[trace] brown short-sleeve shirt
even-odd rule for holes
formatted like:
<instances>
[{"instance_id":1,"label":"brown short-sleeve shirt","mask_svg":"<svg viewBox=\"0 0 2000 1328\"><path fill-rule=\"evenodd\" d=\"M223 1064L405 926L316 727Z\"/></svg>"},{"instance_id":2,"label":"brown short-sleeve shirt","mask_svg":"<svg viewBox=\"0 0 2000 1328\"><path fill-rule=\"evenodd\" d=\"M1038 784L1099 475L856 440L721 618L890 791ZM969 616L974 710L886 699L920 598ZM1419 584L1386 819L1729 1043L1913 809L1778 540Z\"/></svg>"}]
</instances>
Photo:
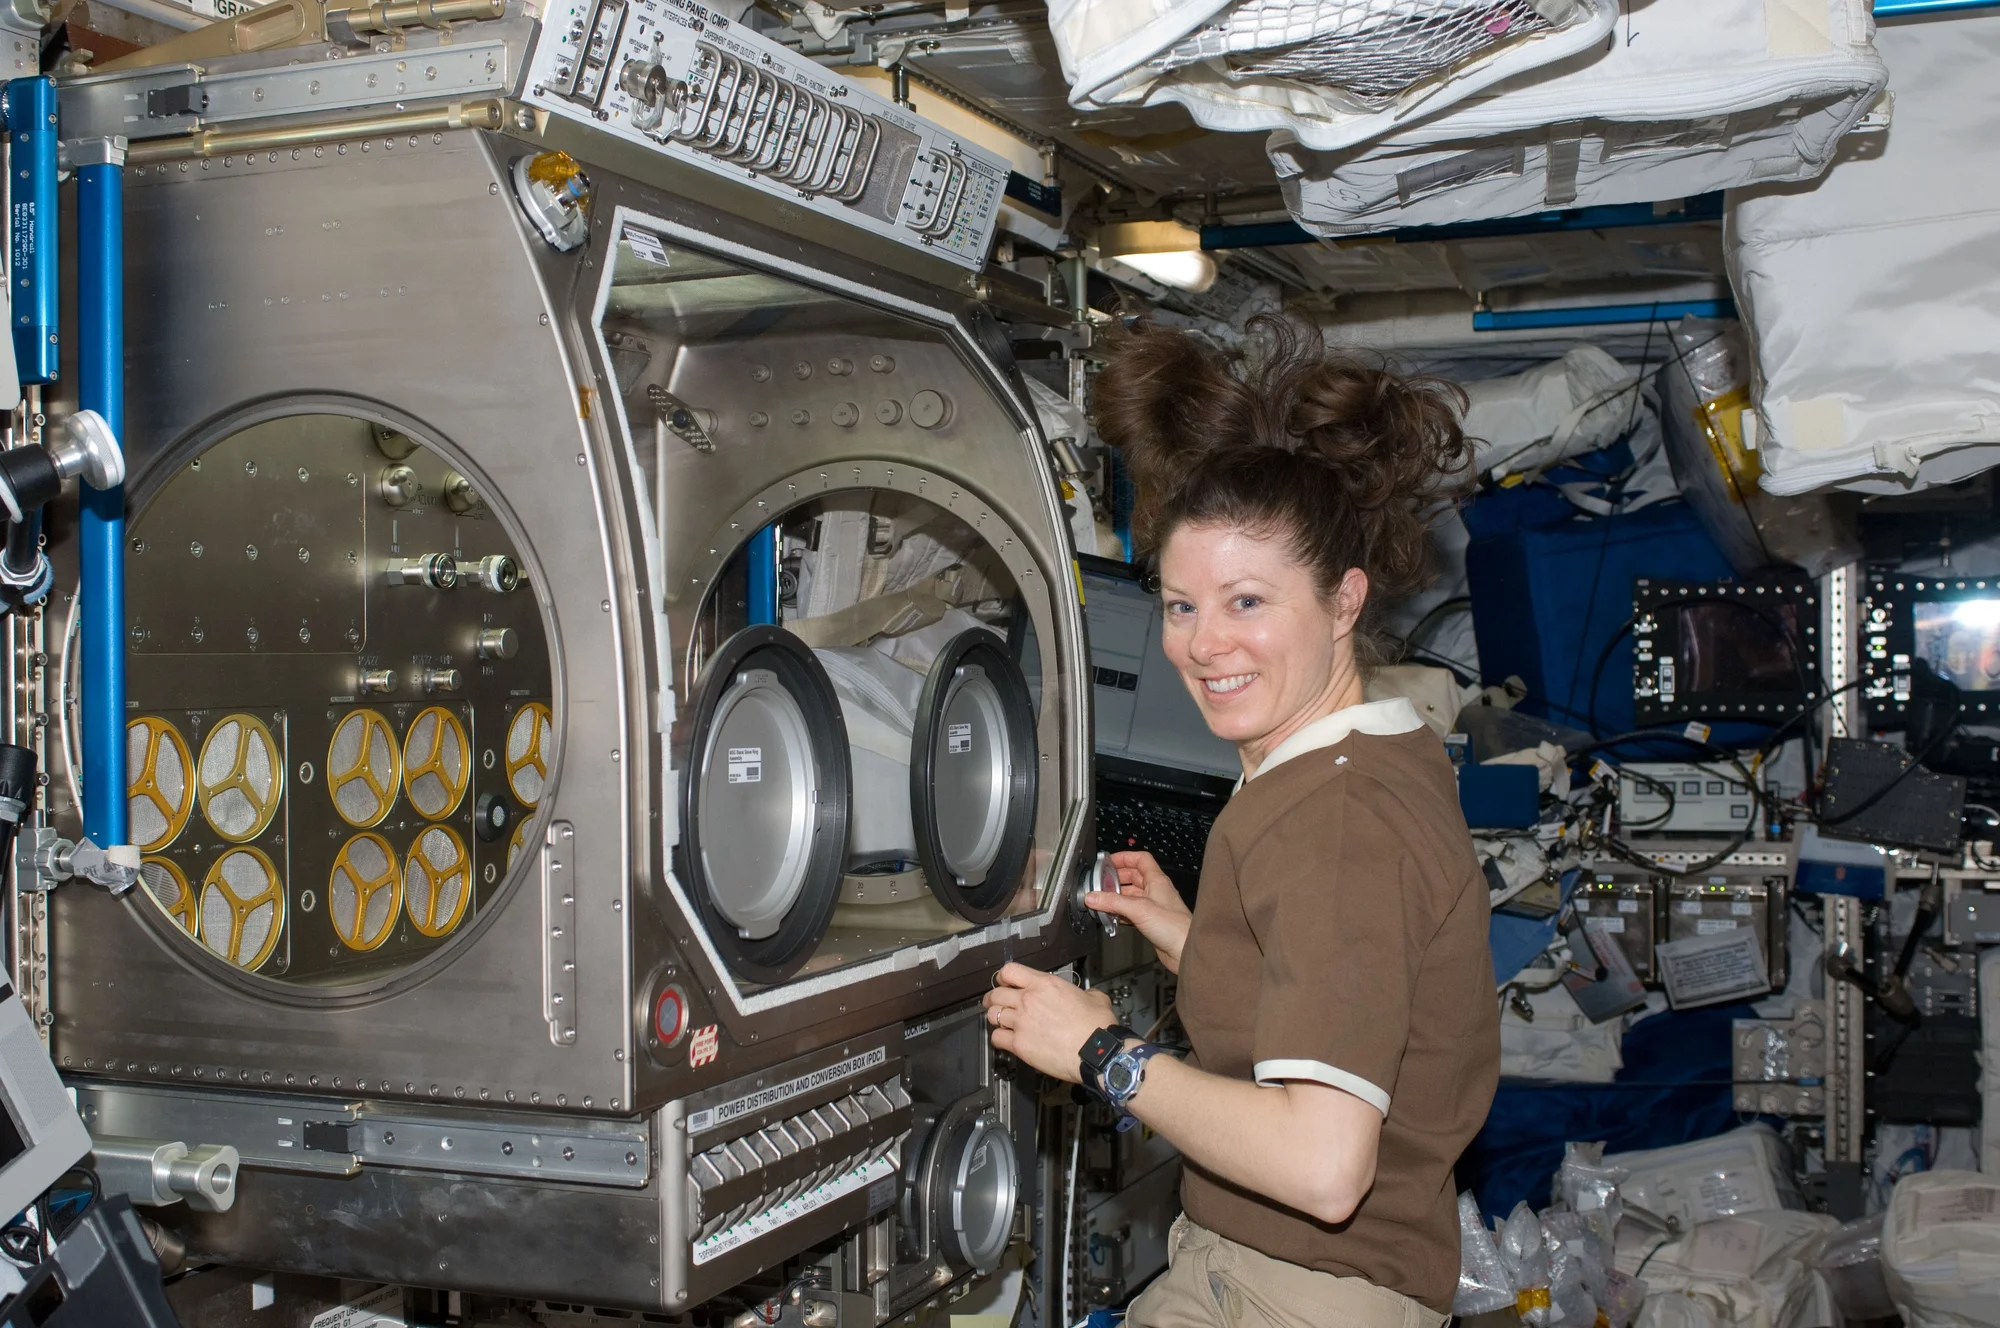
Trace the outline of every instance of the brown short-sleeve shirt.
<instances>
[{"instance_id":1,"label":"brown short-sleeve shirt","mask_svg":"<svg viewBox=\"0 0 2000 1328\"><path fill-rule=\"evenodd\" d=\"M1375 1183L1348 1222L1330 1226L1189 1165L1182 1202L1193 1221L1276 1258L1339 1275L1358 1276L1448 1313L1455 1290L1460 1252L1452 1165L1483 1122L1497 1082L1500 1043L1488 938L1487 891L1457 799L1453 770L1436 736L1410 713L1411 731L1394 732L1400 712L1381 702L1329 716L1338 734L1347 716L1370 712L1344 736L1264 767L1225 808L1211 834L1181 971L1178 1007L1201 1069L1266 1084L1304 1080L1345 1089L1385 1112Z\"/></svg>"}]
</instances>

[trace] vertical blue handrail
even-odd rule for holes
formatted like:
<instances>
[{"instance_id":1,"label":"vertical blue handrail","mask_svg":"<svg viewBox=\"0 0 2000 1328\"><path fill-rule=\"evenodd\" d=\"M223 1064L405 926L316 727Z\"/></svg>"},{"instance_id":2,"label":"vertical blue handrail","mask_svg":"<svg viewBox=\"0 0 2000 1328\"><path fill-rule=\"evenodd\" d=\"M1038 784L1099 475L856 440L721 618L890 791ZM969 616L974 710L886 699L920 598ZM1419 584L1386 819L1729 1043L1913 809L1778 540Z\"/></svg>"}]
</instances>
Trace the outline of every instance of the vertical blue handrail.
<instances>
[{"instance_id":1,"label":"vertical blue handrail","mask_svg":"<svg viewBox=\"0 0 2000 1328\"><path fill-rule=\"evenodd\" d=\"M19 380L23 385L54 382L58 369L59 285L57 235L58 133L56 93L51 79L39 76L10 80L5 89L6 120L10 144L10 234L12 327Z\"/></svg>"},{"instance_id":2,"label":"vertical blue handrail","mask_svg":"<svg viewBox=\"0 0 2000 1328\"><path fill-rule=\"evenodd\" d=\"M81 736L85 834L103 847L127 842L124 602L124 490L121 486L103 490L81 489L80 552L81 596L80 658L82 686ZM78 245L78 405L101 414L122 446L124 438L124 343L122 201L123 140L116 140L107 160L77 167Z\"/></svg>"},{"instance_id":3,"label":"vertical blue handrail","mask_svg":"<svg viewBox=\"0 0 2000 1328\"><path fill-rule=\"evenodd\" d=\"M750 625L765 625L778 623L777 525L770 525L760 529L752 536L748 546L747 614Z\"/></svg>"}]
</instances>

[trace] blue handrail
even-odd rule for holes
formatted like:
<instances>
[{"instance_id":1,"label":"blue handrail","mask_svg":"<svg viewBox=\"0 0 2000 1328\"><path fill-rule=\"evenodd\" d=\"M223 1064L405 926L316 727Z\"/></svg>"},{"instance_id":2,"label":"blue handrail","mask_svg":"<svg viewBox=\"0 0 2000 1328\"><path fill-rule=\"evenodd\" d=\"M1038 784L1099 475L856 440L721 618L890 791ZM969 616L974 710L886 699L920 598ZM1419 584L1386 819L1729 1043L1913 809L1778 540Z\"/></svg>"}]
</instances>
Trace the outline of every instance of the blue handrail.
<instances>
[{"instance_id":1,"label":"blue handrail","mask_svg":"<svg viewBox=\"0 0 2000 1328\"><path fill-rule=\"evenodd\" d=\"M778 623L777 526L769 525L757 531L750 539L747 554L748 560L747 615L750 625L769 625Z\"/></svg>"},{"instance_id":2,"label":"blue handrail","mask_svg":"<svg viewBox=\"0 0 2000 1328\"><path fill-rule=\"evenodd\" d=\"M1473 331L1498 331L1623 324L1643 324L1655 320L1666 321L1688 316L1703 318L1734 318L1738 315L1732 299L1716 299L1632 304L1525 309L1474 312Z\"/></svg>"},{"instance_id":3,"label":"blue handrail","mask_svg":"<svg viewBox=\"0 0 2000 1328\"><path fill-rule=\"evenodd\" d=\"M124 601L124 488L82 489L80 529L80 627L82 779L85 834L101 846L123 845L127 839ZM78 219L78 405L100 413L122 445L124 438L124 346L122 196L122 142L110 161L79 166L76 171Z\"/></svg>"}]
</instances>

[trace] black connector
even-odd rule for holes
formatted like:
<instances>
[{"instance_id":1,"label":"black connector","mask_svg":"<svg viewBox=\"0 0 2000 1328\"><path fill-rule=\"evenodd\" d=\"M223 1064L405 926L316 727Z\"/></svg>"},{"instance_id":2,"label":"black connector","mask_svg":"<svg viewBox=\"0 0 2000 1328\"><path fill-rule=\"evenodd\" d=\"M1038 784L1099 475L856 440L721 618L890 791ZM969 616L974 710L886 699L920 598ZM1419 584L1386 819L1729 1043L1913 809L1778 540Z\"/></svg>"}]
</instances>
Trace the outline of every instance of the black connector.
<instances>
[{"instance_id":1,"label":"black connector","mask_svg":"<svg viewBox=\"0 0 2000 1328\"><path fill-rule=\"evenodd\" d=\"M43 447L13 447L0 452L0 506L9 520L19 522L61 493L63 477L54 458Z\"/></svg>"}]
</instances>

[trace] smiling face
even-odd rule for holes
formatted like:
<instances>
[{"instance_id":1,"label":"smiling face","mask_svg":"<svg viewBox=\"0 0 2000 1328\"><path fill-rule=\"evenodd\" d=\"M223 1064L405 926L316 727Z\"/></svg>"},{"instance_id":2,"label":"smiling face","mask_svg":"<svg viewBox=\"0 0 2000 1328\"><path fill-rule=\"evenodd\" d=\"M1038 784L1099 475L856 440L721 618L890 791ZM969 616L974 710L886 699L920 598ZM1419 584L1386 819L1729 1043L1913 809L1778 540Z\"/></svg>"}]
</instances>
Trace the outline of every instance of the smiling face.
<instances>
[{"instance_id":1,"label":"smiling face","mask_svg":"<svg viewBox=\"0 0 2000 1328\"><path fill-rule=\"evenodd\" d=\"M1189 524L1176 528L1162 547L1163 645L1215 735L1236 744L1248 776L1281 741L1315 719L1364 699L1353 647L1353 631L1367 592L1366 576L1356 568L1347 572L1331 598L1323 597L1284 539L1225 527Z\"/></svg>"}]
</instances>

